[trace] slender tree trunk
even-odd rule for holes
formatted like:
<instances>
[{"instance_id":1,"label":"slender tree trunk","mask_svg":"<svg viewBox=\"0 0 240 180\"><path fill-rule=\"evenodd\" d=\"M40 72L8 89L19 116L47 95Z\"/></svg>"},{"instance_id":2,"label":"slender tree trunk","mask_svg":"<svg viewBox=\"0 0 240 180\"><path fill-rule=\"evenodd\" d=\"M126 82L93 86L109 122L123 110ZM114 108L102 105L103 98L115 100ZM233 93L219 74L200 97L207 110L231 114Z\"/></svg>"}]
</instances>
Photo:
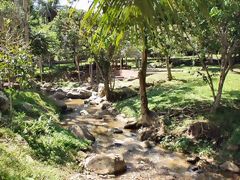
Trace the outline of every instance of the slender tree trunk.
<instances>
[{"instance_id":1,"label":"slender tree trunk","mask_svg":"<svg viewBox=\"0 0 240 180\"><path fill-rule=\"evenodd\" d=\"M212 106L211 112L214 112L212 113L216 112L216 111L218 108L219 107L222 95L223 87L226 77L227 73L228 72L222 71L220 76L220 80L218 85L218 89L216 97Z\"/></svg>"},{"instance_id":2,"label":"slender tree trunk","mask_svg":"<svg viewBox=\"0 0 240 180\"><path fill-rule=\"evenodd\" d=\"M144 40L144 45L142 55L142 61L141 66L139 72L139 80L140 86L139 90L141 103L141 120L143 125L148 125L152 122L149 122L149 116L150 112L148 106L148 102L146 90L146 80L147 62L147 38L145 35Z\"/></svg>"},{"instance_id":3,"label":"slender tree trunk","mask_svg":"<svg viewBox=\"0 0 240 180\"><path fill-rule=\"evenodd\" d=\"M39 61L38 65L39 63L40 75L40 79L42 85L43 82L43 67L42 63L43 59L43 55L40 55Z\"/></svg>"},{"instance_id":4,"label":"slender tree trunk","mask_svg":"<svg viewBox=\"0 0 240 180\"><path fill-rule=\"evenodd\" d=\"M104 78L104 86L105 90L106 98L108 101L111 101L111 93L109 85L110 81L109 83L109 78L105 77L107 78Z\"/></svg>"},{"instance_id":5,"label":"slender tree trunk","mask_svg":"<svg viewBox=\"0 0 240 180\"><path fill-rule=\"evenodd\" d=\"M93 65L92 62L90 66L91 68L91 72L90 76L91 80L91 86L93 83Z\"/></svg>"},{"instance_id":6,"label":"slender tree trunk","mask_svg":"<svg viewBox=\"0 0 240 180\"><path fill-rule=\"evenodd\" d=\"M167 70L168 81L171 81L173 79L171 71L170 62L170 56L167 56L166 62Z\"/></svg>"},{"instance_id":7,"label":"slender tree trunk","mask_svg":"<svg viewBox=\"0 0 240 180\"><path fill-rule=\"evenodd\" d=\"M29 43L29 37L30 33L29 26L29 16L30 12L28 11L30 11L29 0L23 0L23 4L24 16L24 20L23 24L24 22L23 28L24 26L24 38L26 43Z\"/></svg>"},{"instance_id":8,"label":"slender tree trunk","mask_svg":"<svg viewBox=\"0 0 240 180\"><path fill-rule=\"evenodd\" d=\"M120 63L120 70L124 69L123 68L123 58L121 58Z\"/></svg>"},{"instance_id":9,"label":"slender tree trunk","mask_svg":"<svg viewBox=\"0 0 240 180\"><path fill-rule=\"evenodd\" d=\"M74 55L75 63L77 68L78 78L79 86L81 83L81 79L80 70L79 63L78 56Z\"/></svg>"}]
</instances>

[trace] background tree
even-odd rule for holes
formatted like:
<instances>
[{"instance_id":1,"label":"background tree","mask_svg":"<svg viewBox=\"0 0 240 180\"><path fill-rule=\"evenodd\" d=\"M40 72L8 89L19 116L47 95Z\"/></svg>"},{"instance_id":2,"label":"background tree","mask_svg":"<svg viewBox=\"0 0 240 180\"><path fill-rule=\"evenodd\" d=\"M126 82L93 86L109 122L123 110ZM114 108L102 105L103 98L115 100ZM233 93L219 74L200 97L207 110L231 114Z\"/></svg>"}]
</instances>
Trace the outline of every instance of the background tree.
<instances>
[{"instance_id":1,"label":"background tree","mask_svg":"<svg viewBox=\"0 0 240 180\"><path fill-rule=\"evenodd\" d=\"M180 14L178 24L180 21L180 26L178 26L181 30L185 32L185 37L189 39L189 33L197 37L200 44L201 52L199 56L203 66L206 71L207 75L206 76L212 92L214 100L211 112L215 112L220 104L224 83L226 78L229 71L232 67L234 63L234 58L237 54L237 51L239 47L239 37L240 33L239 29L240 25L239 20L239 8L240 4L237 0L229 1L221 0L223 1L210 1L205 3L193 1L189 1L187 2L183 1L179 3L175 10ZM215 90L211 76L208 71L208 67L203 61L207 54L216 53L216 52L221 54L220 72L219 81L217 89ZM186 30L186 29L188 29L188 34Z\"/></svg>"}]
</instances>

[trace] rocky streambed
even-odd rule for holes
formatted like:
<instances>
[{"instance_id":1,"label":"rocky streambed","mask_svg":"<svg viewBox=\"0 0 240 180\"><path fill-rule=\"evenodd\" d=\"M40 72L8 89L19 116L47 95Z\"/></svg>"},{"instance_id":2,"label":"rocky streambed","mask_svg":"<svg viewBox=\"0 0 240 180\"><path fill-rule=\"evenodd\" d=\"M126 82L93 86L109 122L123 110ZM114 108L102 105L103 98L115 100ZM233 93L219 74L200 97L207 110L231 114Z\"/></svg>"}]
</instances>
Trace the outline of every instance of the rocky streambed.
<instances>
[{"instance_id":1,"label":"rocky streambed","mask_svg":"<svg viewBox=\"0 0 240 180\"><path fill-rule=\"evenodd\" d=\"M125 129L128 122L134 120L130 118L126 118L123 114L119 114L112 108L110 104L103 99L97 103L93 103L79 99L72 99L65 101L69 109L70 107L73 111L65 115L62 125L71 130L75 135L95 141L90 152L85 153L85 159L83 162L84 172L74 174L69 178L74 180L81 179L132 179L183 179L236 179L240 178L237 174L227 173L219 171L219 169L212 167L210 163L205 160L197 159L196 162L194 158L189 160L184 154L166 151L159 146L150 141L140 141L138 130ZM200 166L203 164L204 168Z\"/></svg>"}]
</instances>

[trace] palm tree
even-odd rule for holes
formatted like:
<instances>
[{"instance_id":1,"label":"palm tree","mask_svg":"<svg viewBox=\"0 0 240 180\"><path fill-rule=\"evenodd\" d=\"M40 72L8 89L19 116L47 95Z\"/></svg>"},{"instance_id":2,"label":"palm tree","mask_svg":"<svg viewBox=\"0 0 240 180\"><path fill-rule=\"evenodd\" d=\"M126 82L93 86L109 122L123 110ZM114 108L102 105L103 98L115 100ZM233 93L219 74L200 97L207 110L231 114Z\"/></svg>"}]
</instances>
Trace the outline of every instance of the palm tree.
<instances>
[{"instance_id":1,"label":"palm tree","mask_svg":"<svg viewBox=\"0 0 240 180\"><path fill-rule=\"evenodd\" d=\"M50 0L52 1L46 0L48 1L42 0L38 0L37 4L38 4L39 11L41 15L44 19L45 23L51 22L57 14L57 10L59 7L59 0Z\"/></svg>"},{"instance_id":2,"label":"palm tree","mask_svg":"<svg viewBox=\"0 0 240 180\"><path fill-rule=\"evenodd\" d=\"M141 66L139 72L139 80L140 86L139 91L141 103L141 121L143 125L148 125L152 123L151 120L152 119L151 114L152 114L148 107L148 102L146 90L146 80L147 62L148 42L151 38L152 29L153 31L158 25L157 21L161 20L166 19L166 14L171 9L169 5L171 3L166 3L166 1L154 0L94 0L92 5L85 17L88 18L96 19L96 17L100 17L101 20L99 24L103 38L109 31L110 27L120 32L128 30L132 31L131 35L135 37L135 40L140 38L142 42L143 49L142 50L142 61Z\"/></svg>"}]
</instances>

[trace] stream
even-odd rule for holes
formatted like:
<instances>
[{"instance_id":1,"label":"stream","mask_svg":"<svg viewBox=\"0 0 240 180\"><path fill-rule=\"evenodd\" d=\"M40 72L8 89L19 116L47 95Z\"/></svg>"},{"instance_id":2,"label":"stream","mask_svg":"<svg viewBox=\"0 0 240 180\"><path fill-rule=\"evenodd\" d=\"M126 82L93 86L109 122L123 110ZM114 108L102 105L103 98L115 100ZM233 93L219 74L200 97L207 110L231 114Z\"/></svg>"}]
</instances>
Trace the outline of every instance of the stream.
<instances>
[{"instance_id":1,"label":"stream","mask_svg":"<svg viewBox=\"0 0 240 180\"><path fill-rule=\"evenodd\" d=\"M123 128L127 121L127 118L117 118L110 114L105 114L101 117L95 115L100 114L102 110L97 106L93 105L85 105L82 99L75 99L66 101L67 106L74 109L74 111L65 115L64 120L62 125L66 127L66 128L72 125L85 125L95 137L96 141L93 145L93 147L89 154L109 153L122 154L127 165L127 170L124 174L117 176L99 176L93 173L78 174L75 178L70 179L111 179L132 180L130 179L139 180L178 179L190 179L188 180L197 179L236 179L231 176L224 175L218 172L202 171L204 172L194 171L190 170L193 165L191 165L186 161L186 157L184 154L173 152L169 152L160 148L160 146L156 145L151 148L147 147L145 143L138 140L136 132L129 130ZM79 112L83 110L89 113L88 115L81 115ZM113 132L115 130L122 130L123 132L118 134Z\"/></svg>"}]
</instances>

